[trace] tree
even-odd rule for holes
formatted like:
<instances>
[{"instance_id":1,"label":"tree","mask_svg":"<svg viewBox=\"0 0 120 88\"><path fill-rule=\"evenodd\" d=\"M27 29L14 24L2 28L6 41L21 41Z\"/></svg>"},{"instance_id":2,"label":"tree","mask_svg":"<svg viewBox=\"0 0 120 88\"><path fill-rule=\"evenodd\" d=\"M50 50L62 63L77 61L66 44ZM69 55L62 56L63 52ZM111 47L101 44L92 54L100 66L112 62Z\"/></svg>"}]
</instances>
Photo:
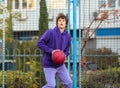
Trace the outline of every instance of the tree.
<instances>
[{"instance_id":1,"label":"tree","mask_svg":"<svg viewBox=\"0 0 120 88\"><path fill-rule=\"evenodd\" d=\"M7 14L7 16L4 18L5 19L5 23L4 26L5 26L5 40L7 43L12 43L13 42L13 38L15 37L13 36L13 23L12 23L12 20L14 18L16 19L20 17L20 13L19 12L14 12L14 13L12 12L12 2L10 0L8 0L8 2L7 2L7 7L5 7L5 13L4 14ZM0 40L2 38L2 27L1 27L3 22L3 19L2 18L0 18L0 24L1 24L0 26ZM1 8L0 8L0 14L3 14L3 9L2 9L3 5L0 3L0 6ZM9 44L8 44L9 45ZM11 45L11 44L10 45ZM11 47L11 46L10 47Z\"/></svg>"},{"instance_id":2,"label":"tree","mask_svg":"<svg viewBox=\"0 0 120 88\"><path fill-rule=\"evenodd\" d=\"M41 0L40 3L40 12L39 25L39 34L40 38L41 36L48 28L48 14L46 5L46 1L45 0Z\"/></svg>"},{"instance_id":3,"label":"tree","mask_svg":"<svg viewBox=\"0 0 120 88\"><path fill-rule=\"evenodd\" d=\"M5 19L5 23L3 25L3 18L0 18L0 39L4 38L3 37L2 33L3 34L2 26L4 25L5 27L5 47L7 51L5 53L10 55L14 53L14 50L16 46L15 44L19 41L15 40L14 41L13 28L13 24L12 19L15 18L13 19L18 19L20 17L20 13L18 12L13 12L12 9L12 2L9 0L8 0L7 5L8 6L4 7L1 2L0 5L1 8L0 9L0 14L3 15L5 14L4 19ZM8 59L14 59L11 57L9 58L5 58ZM3 7L4 9L4 14L3 11Z\"/></svg>"}]
</instances>

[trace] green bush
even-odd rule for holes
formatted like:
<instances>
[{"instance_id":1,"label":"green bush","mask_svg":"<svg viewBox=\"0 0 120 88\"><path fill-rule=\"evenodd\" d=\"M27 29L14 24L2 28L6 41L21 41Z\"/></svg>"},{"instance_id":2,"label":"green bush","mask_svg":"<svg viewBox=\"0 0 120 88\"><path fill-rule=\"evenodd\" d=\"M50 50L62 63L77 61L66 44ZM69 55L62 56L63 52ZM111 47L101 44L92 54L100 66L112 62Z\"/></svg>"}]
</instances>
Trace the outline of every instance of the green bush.
<instances>
[{"instance_id":1,"label":"green bush","mask_svg":"<svg viewBox=\"0 0 120 88\"><path fill-rule=\"evenodd\" d=\"M91 73L85 73L87 74L83 73L85 76L86 74L86 78L83 78L82 81L82 88L108 88L105 86L109 86L108 85L112 87L113 88L119 88L120 84L120 78L119 80L120 76L120 67L118 68L116 67L112 68L108 67L110 68L105 70L101 70Z\"/></svg>"},{"instance_id":2,"label":"green bush","mask_svg":"<svg viewBox=\"0 0 120 88\"><path fill-rule=\"evenodd\" d=\"M37 81L35 80L39 78L34 77L36 76L33 75L35 74L31 72L26 73L18 71L6 71L3 73L5 73L4 77L5 79L4 80L5 88L9 88L7 87L12 88L39 88L39 85ZM1 77L0 82L0 86L2 86L2 72L0 72L0 79Z\"/></svg>"},{"instance_id":3,"label":"green bush","mask_svg":"<svg viewBox=\"0 0 120 88\"><path fill-rule=\"evenodd\" d=\"M88 62L96 63L98 65L99 69L108 69L109 66L114 67L118 66L119 61L118 56L118 54L114 52L110 49L106 48L102 48L98 49L87 49L86 52L86 56L84 57L86 57Z\"/></svg>"}]
</instances>

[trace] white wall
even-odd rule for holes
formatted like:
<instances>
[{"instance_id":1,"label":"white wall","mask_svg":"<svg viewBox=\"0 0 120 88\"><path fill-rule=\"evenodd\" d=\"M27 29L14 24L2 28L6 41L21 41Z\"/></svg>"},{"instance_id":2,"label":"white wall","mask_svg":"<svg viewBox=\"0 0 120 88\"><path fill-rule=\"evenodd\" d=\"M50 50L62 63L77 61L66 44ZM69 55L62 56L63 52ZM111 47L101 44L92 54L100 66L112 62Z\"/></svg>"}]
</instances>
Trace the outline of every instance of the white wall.
<instances>
[{"instance_id":1,"label":"white wall","mask_svg":"<svg viewBox=\"0 0 120 88\"><path fill-rule=\"evenodd\" d=\"M19 10L21 9L17 10L17 11L21 12L24 16L26 14L27 15L27 19L24 21L19 21L14 19L13 22L13 31L34 31L39 30L38 26L39 22L39 0L36 0L35 5L35 9L30 9L32 10L28 9L24 9L23 11L23 9ZM15 9L14 11L16 11Z\"/></svg>"},{"instance_id":2,"label":"white wall","mask_svg":"<svg viewBox=\"0 0 120 88\"><path fill-rule=\"evenodd\" d=\"M81 28L82 28L86 27L84 28L88 27L93 19L93 12L95 12L99 10L98 7L98 0L81 0ZM108 19L106 23L106 20L102 22L101 26L99 26L103 28L112 27L120 27L120 21L119 23L120 19L120 15L119 18L114 20L114 19L108 21ZM96 28L96 26L97 26L99 22L95 21L97 22L93 23L95 24L90 27L92 28ZM109 19L114 18L113 14L110 15L109 13ZM118 16L120 13L120 8L116 8L119 9L119 13ZM113 23L108 23L108 22L112 22Z\"/></svg>"},{"instance_id":3,"label":"white wall","mask_svg":"<svg viewBox=\"0 0 120 88\"><path fill-rule=\"evenodd\" d=\"M120 56L120 37L116 37L112 36L114 37L105 37L107 38L103 37L104 38L100 37L102 38L97 38L96 43L97 43L96 48L103 48L103 47L112 49L113 51L119 53Z\"/></svg>"}]
</instances>

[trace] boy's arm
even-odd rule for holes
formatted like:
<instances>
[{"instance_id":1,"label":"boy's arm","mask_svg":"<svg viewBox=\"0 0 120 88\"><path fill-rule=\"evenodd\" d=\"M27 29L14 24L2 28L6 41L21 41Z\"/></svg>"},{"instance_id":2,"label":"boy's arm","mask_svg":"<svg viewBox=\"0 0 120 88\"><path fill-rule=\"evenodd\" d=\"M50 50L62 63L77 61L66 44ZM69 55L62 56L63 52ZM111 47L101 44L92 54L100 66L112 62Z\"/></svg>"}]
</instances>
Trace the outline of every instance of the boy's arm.
<instances>
[{"instance_id":1,"label":"boy's arm","mask_svg":"<svg viewBox=\"0 0 120 88\"><path fill-rule=\"evenodd\" d=\"M50 30L47 30L41 37L38 41L37 47L45 52L48 52L46 53L51 54L53 50L53 49L47 46L47 42L49 41L50 37Z\"/></svg>"},{"instance_id":2,"label":"boy's arm","mask_svg":"<svg viewBox=\"0 0 120 88\"><path fill-rule=\"evenodd\" d=\"M65 50L64 51L65 55L66 53L66 57L70 54L69 50L70 51L71 39L69 39L68 44Z\"/></svg>"}]
</instances>

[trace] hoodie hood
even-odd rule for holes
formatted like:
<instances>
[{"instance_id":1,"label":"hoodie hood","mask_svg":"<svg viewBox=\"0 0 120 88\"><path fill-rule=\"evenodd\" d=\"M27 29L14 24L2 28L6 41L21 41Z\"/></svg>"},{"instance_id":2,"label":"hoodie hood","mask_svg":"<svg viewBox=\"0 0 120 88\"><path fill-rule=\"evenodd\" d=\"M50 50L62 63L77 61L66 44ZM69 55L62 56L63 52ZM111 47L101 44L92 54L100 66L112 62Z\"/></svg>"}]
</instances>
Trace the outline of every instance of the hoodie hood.
<instances>
[{"instance_id":1,"label":"hoodie hood","mask_svg":"<svg viewBox=\"0 0 120 88\"><path fill-rule=\"evenodd\" d=\"M68 33L66 29L65 29L63 33L61 33L59 28L57 26L53 29L59 34L63 34L63 35Z\"/></svg>"}]
</instances>

